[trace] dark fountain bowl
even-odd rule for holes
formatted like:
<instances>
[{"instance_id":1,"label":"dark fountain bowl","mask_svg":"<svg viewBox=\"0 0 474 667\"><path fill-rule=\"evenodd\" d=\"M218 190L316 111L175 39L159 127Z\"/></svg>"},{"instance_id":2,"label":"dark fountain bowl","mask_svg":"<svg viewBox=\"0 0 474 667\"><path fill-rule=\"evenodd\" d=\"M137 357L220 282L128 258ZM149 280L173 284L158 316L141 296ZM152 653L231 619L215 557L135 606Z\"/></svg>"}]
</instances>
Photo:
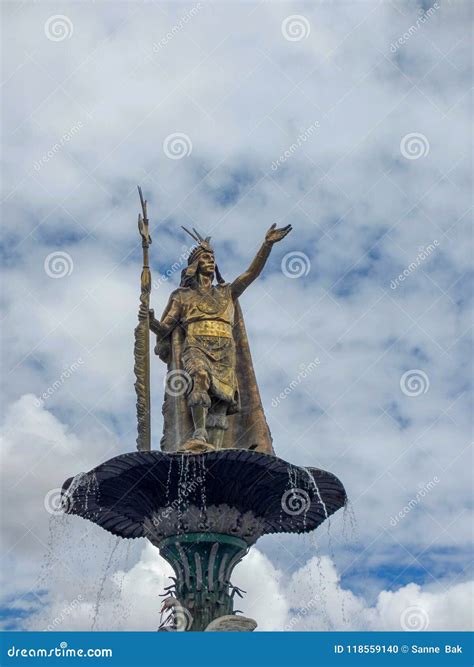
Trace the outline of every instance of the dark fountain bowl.
<instances>
[{"instance_id":1,"label":"dark fountain bowl","mask_svg":"<svg viewBox=\"0 0 474 667\"><path fill-rule=\"evenodd\" d=\"M62 491L62 506L65 513L78 515L95 523L115 535L125 538L145 537L158 547L162 540L170 536L191 533L224 533L241 538L250 546L262 535L273 533L302 533L314 530L331 515L346 504L347 498L345 490L339 479L331 473L318 469L295 466L277 457L247 450L228 449L200 454L169 454L158 451L126 453L108 460L87 473L82 473L65 481Z\"/></svg>"}]
</instances>

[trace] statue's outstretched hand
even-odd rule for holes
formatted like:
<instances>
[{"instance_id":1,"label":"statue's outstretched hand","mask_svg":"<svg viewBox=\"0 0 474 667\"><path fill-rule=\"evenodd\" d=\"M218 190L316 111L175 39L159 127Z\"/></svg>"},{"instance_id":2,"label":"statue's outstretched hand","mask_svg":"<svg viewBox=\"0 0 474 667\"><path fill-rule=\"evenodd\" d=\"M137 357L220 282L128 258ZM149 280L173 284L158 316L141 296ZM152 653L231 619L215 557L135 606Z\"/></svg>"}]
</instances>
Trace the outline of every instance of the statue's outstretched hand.
<instances>
[{"instance_id":1,"label":"statue's outstretched hand","mask_svg":"<svg viewBox=\"0 0 474 667\"><path fill-rule=\"evenodd\" d=\"M273 243L280 241L292 230L291 223L285 227L281 228L276 228L276 223L274 223L269 229L266 234L265 239L266 242Z\"/></svg>"}]
</instances>

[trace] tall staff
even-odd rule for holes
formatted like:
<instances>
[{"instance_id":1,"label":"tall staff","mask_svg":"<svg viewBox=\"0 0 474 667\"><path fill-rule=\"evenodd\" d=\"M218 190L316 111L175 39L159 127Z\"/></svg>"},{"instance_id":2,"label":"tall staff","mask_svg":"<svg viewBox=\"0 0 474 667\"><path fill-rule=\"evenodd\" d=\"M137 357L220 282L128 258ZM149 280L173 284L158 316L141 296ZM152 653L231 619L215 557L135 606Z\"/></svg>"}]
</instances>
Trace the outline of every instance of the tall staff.
<instances>
[{"instance_id":1,"label":"tall staff","mask_svg":"<svg viewBox=\"0 0 474 667\"><path fill-rule=\"evenodd\" d=\"M137 399L137 450L142 451L151 451L150 391L150 357L149 312L151 285L151 275L149 265L149 246L152 242L149 233L149 223L147 215L147 203L144 199L141 188L137 186L141 202L142 212L138 217L138 229L142 239L143 263L141 279L140 308L138 318L139 322L135 330L134 357L135 359L134 370L136 378L135 386Z\"/></svg>"}]
</instances>

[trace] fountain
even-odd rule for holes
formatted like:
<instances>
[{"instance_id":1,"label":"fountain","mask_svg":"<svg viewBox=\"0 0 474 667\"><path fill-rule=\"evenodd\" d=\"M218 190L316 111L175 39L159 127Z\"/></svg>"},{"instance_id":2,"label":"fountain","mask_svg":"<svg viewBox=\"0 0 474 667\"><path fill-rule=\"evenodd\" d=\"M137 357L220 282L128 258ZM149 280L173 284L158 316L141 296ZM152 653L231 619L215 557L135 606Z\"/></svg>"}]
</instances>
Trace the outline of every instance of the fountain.
<instances>
[{"instance_id":1,"label":"fountain","mask_svg":"<svg viewBox=\"0 0 474 667\"><path fill-rule=\"evenodd\" d=\"M140 191L143 215L138 216L144 259L142 272L139 323L135 331L135 360L138 430L138 451L117 456L89 471L66 480L62 492L62 505L65 513L78 515L125 539L147 538L171 565L175 576L163 596L164 619L159 630L192 631L253 631L258 622L238 615L233 602L244 593L231 584L232 571L261 536L273 533L306 533L314 530L347 502L343 485L331 472L295 466L275 456L256 381L238 296L258 276L268 258L272 245L286 236L292 228L270 229L260 250L249 269L232 283L224 282L217 267L209 236L205 240L195 229L192 235L197 245L189 254L187 268L182 271L181 287L173 293L161 321L155 320L149 305L151 278L148 263L149 238L146 205ZM165 425L160 450L151 450L149 342L150 329L157 337L156 351L168 367L163 413ZM217 275L218 286L211 284Z\"/></svg>"}]
</instances>

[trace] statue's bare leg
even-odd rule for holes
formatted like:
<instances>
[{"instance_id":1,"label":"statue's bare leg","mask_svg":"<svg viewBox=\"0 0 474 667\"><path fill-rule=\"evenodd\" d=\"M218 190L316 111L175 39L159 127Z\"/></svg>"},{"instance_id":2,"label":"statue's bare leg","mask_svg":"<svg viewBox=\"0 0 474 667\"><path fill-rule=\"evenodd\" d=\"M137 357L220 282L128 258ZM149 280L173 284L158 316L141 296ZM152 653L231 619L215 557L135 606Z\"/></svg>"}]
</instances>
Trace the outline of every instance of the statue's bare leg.
<instances>
[{"instance_id":1,"label":"statue's bare leg","mask_svg":"<svg viewBox=\"0 0 474 667\"><path fill-rule=\"evenodd\" d=\"M208 434L206 428L206 421L207 415L211 402L208 392L210 384L208 372L204 369L197 369L192 375L193 387L188 399L188 404L191 410L194 427L193 439L200 440L208 442Z\"/></svg>"},{"instance_id":2,"label":"statue's bare leg","mask_svg":"<svg viewBox=\"0 0 474 667\"><path fill-rule=\"evenodd\" d=\"M222 401L216 401L211 407L208 413L206 423L209 436L209 442L217 449L221 449L223 444L224 434L228 427L227 422L227 414L228 404Z\"/></svg>"}]
</instances>

